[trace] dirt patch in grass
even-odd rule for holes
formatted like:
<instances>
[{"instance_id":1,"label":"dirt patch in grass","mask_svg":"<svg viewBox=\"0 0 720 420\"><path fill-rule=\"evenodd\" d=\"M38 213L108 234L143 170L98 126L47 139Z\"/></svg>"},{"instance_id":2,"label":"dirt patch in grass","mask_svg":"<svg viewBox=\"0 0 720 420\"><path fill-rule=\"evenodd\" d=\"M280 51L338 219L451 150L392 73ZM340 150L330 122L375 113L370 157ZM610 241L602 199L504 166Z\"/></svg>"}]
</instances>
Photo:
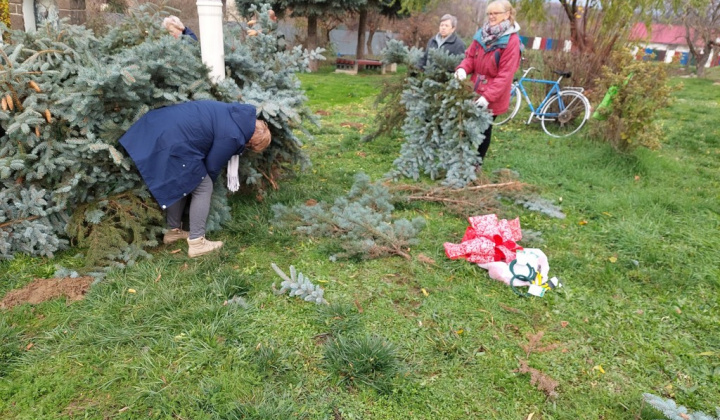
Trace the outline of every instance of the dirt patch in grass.
<instances>
[{"instance_id":1,"label":"dirt patch in grass","mask_svg":"<svg viewBox=\"0 0 720 420\"><path fill-rule=\"evenodd\" d=\"M95 278L88 276L83 277L69 278L35 279L29 284L23 288L9 291L0 302L0 309L9 309L13 307L24 303L37 304L59 297L65 296L68 303L82 299L93 282Z\"/></svg>"}]
</instances>

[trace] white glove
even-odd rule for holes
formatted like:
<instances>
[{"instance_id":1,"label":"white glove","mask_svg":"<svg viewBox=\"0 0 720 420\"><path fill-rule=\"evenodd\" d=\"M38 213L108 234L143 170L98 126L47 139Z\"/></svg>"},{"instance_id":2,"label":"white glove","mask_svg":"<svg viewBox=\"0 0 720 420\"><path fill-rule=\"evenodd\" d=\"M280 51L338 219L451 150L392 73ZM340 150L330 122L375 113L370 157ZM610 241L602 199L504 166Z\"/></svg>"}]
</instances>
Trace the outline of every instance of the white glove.
<instances>
[{"instance_id":1,"label":"white glove","mask_svg":"<svg viewBox=\"0 0 720 420\"><path fill-rule=\"evenodd\" d=\"M480 107L480 108L484 109L488 107L489 103L485 97L484 96L480 96L475 102L476 106Z\"/></svg>"},{"instance_id":2,"label":"white glove","mask_svg":"<svg viewBox=\"0 0 720 420\"><path fill-rule=\"evenodd\" d=\"M462 81L467 78L467 74L465 70L461 68L458 68L454 74L454 77L459 80Z\"/></svg>"}]
</instances>

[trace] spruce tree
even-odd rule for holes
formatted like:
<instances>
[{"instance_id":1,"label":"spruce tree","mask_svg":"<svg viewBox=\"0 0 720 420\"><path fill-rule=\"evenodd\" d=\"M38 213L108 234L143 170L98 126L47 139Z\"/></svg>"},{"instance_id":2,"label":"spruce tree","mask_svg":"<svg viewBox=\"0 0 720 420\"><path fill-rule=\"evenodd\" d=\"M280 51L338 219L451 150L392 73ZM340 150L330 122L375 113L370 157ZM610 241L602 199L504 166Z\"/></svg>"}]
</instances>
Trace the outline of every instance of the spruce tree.
<instances>
[{"instance_id":1,"label":"spruce tree","mask_svg":"<svg viewBox=\"0 0 720 420\"><path fill-rule=\"evenodd\" d=\"M306 71L308 61L318 53L300 50L280 51L269 19L258 23L268 29L255 38L236 30L226 30L226 64L230 77L216 85L210 81L197 43L175 39L160 27L164 11L148 4L132 11L124 22L99 39L83 27L63 23L57 28L47 25L32 33L9 31L10 41L0 46L0 135L0 258L10 258L17 252L49 256L73 243L87 248L87 266L121 266L147 255L147 247L155 246L163 224L163 215L149 193L134 165L117 142L123 133L148 110L184 101L210 99L228 102L239 101L257 106L261 117L269 123L273 137L272 145L262 154L248 154L241 159L240 176L249 187L257 191L277 184L280 172L297 164L306 165L310 163L300 148L302 144L294 132L303 120L311 117L295 72ZM231 217L222 178L216 185L208 228L212 230Z\"/></svg>"},{"instance_id":2,"label":"spruce tree","mask_svg":"<svg viewBox=\"0 0 720 420\"><path fill-rule=\"evenodd\" d=\"M449 54L443 49L434 49L429 52L430 60L425 72L407 77L406 86L401 95L401 101L407 112L403 127L405 141L401 148L400 156L394 161L395 168L389 175L394 178L401 176L409 177L417 180L421 174L427 174L433 179L443 178L442 184L454 188L461 188L476 179L475 167L483 162L478 154L478 148L484 139L483 134L491 122L491 115L474 104L475 95L466 83L458 81L445 69L456 67L461 57Z\"/></svg>"}]
</instances>

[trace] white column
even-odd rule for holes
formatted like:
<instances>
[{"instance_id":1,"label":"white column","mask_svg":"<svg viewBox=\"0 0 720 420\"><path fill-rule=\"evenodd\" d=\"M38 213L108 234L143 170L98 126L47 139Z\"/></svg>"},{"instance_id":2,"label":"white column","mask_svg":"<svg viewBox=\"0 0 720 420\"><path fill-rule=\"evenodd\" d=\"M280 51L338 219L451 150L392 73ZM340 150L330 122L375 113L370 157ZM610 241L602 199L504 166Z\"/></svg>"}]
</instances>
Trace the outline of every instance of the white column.
<instances>
[{"instance_id":1,"label":"white column","mask_svg":"<svg viewBox=\"0 0 720 420\"><path fill-rule=\"evenodd\" d=\"M26 32L35 32L36 30L35 4L34 0L23 0L22 5L22 12L24 23L24 27Z\"/></svg>"},{"instance_id":2,"label":"white column","mask_svg":"<svg viewBox=\"0 0 720 420\"><path fill-rule=\"evenodd\" d=\"M222 2L219 0L197 0L197 6L199 21L199 35L201 50L202 61L210 68L210 77L212 81L216 82L225 78L224 42L223 37L223 21Z\"/></svg>"}]
</instances>

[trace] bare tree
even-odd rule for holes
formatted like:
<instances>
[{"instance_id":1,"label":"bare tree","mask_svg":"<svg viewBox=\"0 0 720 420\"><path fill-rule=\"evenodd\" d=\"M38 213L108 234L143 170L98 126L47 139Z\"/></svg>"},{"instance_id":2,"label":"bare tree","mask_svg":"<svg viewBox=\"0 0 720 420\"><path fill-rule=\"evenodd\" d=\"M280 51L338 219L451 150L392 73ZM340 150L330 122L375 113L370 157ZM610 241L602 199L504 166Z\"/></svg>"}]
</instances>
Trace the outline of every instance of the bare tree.
<instances>
[{"instance_id":1,"label":"bare tree","mask_svg":"<svg viewBox=\"0 0 720 420\"><path fill-rule=\"evenodd\" d=\"M558 0L569 23L570 35L573 50L580 53L592 53L604 56L620 41L628 35L635 22L642 21L649 23L656 14L665 7L668 2L672 5L676 5L680 0ZM545 20L547 16L547 10L553 5L543 0L518 0L518 6L523 17L529 20ZM708 0L683 0L687 1L710 1Z\"/></svg>"},{"instance_id":2,"label":"bare tree","mask_svg":"<svg viewBox=\"0 0 720 420\"><path fill-rule=\"evenodd\" d=\"M698 77L703 77L705 66L713 52L717 52L720 45L720 0L685 0L682 6L679 10L683 24L685 27L685 36L690 53L695 59L697 66L696 70Z\"/></svg>"}]
</instances>

